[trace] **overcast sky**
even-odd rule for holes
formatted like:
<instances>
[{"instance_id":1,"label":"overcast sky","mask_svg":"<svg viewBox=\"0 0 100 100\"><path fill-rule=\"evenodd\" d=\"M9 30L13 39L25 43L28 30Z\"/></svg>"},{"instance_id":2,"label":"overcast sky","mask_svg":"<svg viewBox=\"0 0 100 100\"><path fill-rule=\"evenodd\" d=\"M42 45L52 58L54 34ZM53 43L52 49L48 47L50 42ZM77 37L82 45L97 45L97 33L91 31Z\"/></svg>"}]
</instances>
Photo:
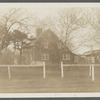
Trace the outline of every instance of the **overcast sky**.
<instances>
[{"instance_id":1,"label":"overcast sky","mask_svg":"<svg viewBox=\"0 0 100 100\"><path fill-rule=\"evenodd\" d=\"M8 11L8 8L24 8L24 10L26 14L26 15L30 16L34 16L36 15L41 17L39 18L42 18L46 16L47 15L49 15L53 17L54 16L56 16L56 14L61 8L74 7L85 7L83 8L89 7L87 8L96 7L100 7L100 4L96 3L90 4L91 3L86 4L88 3L80 3L82 4L78 3L79 4L73 3L74 4L70 3L69 4L67 3L15 3L17 4L11 3L2 3L4 4L0 4L0 14L1 16ZM82 54L87 51L91 49L85 46L80 46L80 48L79 48L73 52L77 54ZM77 32L79 36L81 33L81 35L86 33L89 34L91 33L91 36L93 32L94 34L94 32L95 31L90 28L85 28ZM81 38L80 39L78 36L72 41L76 41L76 45L79 43ZM94 49L100 49L100 47L95 46Z\"/></svg>"},{"instance_id":2,"label":"overcast sky","mask_svg":"<svg viewBox=\"0 0 100 100\"><path fill-rule=\"evenodd\" d=\"M89 8L94 7L100 7L100 4L96 3L1 3L0 5L0 9L3 9L3 12L5 12L4 9L7 8L7 9L10 8L24 8L28 9L28 11L32 13L33 12L35 12L40 15L53 14L58 10L61 8L66 8L70 7L68 8L73 7L89 7L87 8L91 7Z\"/></svg>"}]
</instances>

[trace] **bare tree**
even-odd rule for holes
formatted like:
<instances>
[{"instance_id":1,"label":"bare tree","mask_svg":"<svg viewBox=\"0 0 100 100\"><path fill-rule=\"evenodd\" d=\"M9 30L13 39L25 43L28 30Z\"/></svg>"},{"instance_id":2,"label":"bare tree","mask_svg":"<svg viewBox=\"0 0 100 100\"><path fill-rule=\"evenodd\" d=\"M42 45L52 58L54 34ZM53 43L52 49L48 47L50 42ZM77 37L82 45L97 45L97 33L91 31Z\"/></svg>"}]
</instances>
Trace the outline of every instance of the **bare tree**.
<instances>
[{"instance_id":1,"label":"bare tree","mask_svg":"<svg viewBox=\"0 0 100 100\"><path fill-rule=\"evenodd\" d=\"M100 44L100 9L98 8L92 8L88 9L88 10L84 8L85 9L80 9L83 15L86 19L89 25L90 23L91 27L95 30L95 37L94 35L93 40L98 44Z\"/></svg>"},{"instance_id":2,"label":"bare tree","mask_svg":"<svg viewBox=\"0 0 100 100\"><path fill-rule=\"evenodd\" d=\"M2 22L0 24L2 28L3 32L2 33L2 46L4 44L6 39L8 35L9 34L11 34L9 33L15 29L15 28L24 27L26 29L27 29L26 25L25 20L28 20L28 17L24 16L22 16L24 12L22 12L20 8L18 9L9 9L8 13L5 14L2 18Z\"/></svg>"},{"instance_id":3,"label":"bare tree","mask_svg":"<svg viewBox=\"0 0 100 100\"><path fill-rule=\"evenodd\" d=\"M0 22L1 30L0 28L1 32L1 38L2 36L1 41L2 48L0 49L6 48L10 43L12 40L14 47L14 54L15 56L16 48L16 39L14 38L14 34L15 34L14 30L19 30L20 32L24 32L26 34L31 34L29 32L31 26L32 28L31 20L33 19L31 18L26 15L25 16L25 11L24 10L20 8L19 9L11 8L13 9L9 9L6 13L6 14L3 15L1 19L2 19Z\"/></svg>"},{"instance_id":4,"label":"bare tree","mask_svg":"<svg viewBox=\"0 0 100 100\"><path fill-rule=\"evenodd\" d=\"M75 47L71 42L72 39L76 37L72 35L73 32L87 25L88 24L88 20L87 22L85 16L83 16L81 11L80 8L66 8L64 9L60 9L58 13L57 11L57 15L56 13L55 16L50 15L45 17L44 19L40 20L38 25L44 29L47 28L51 29L59 38L63 40L63 41L67 47L71 48L71 50L75 50L75 49L79 48L79 46L81 46L82 43L80 41L80 44L78 47Z\"/></svg>"},{"instance_id":5,"label":"bare tree","mask_svg":"<svg viewBox=\"0 0 100 100\"><path fill-rule=\"evenodd\" d=\"M58 14L58 19L57 23L58 21L58 26L61 30L61 34L60 34L64 41L66 46L72 49L73 47L73 45L69 42L74 38L76 37L71 36L72 33L77 30L87 25L87 21L86 23L85 18L82 14L81 15L80 8L69 8L65 9L67 8L64 9L59 11ZM76 49L75 47L74 49Z\"/></svg>"}]
</instances>

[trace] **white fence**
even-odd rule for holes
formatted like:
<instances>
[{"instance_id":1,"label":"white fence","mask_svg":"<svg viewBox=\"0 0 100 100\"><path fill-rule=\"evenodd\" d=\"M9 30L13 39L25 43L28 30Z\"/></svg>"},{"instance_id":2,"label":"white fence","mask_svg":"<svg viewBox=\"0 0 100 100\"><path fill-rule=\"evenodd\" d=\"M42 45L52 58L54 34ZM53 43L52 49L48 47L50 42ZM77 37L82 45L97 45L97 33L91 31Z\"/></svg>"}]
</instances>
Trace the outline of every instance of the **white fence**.
<instances>
[{"instance_id":1,"label":"white fence","mask_svg":"<svg viewBox=\"0 0 100 100\"><path fill-rule=\"evenodd\" d=\"M93 82L95 80L94 73L94 66L97 67L95 66L100 66L100 64L63 64L63 62L61 62L61 77L64 77L64 67L69 67L69 66L73 67L77 66L75 67L81 66L79 67L84 66L89 67L89 75L92 79Z\"/></svg>"},{"instance_id":2,"label":"white fence","mask_svg":"<svg viewBox=\"0 0 100 100\"><path fill-rule=\"evenodd\" d=\"M46 73L45 66L45 62L40 62L42 63L37 63L29 65L0 65L0 67L7 67L8 69L8 75L10 80L11 78L11 72L10 70L13 66L13 68L16 67L24 67L22 68L29 67L43 67L43 78L46 78Z\"/></svg>"}]
</instances>

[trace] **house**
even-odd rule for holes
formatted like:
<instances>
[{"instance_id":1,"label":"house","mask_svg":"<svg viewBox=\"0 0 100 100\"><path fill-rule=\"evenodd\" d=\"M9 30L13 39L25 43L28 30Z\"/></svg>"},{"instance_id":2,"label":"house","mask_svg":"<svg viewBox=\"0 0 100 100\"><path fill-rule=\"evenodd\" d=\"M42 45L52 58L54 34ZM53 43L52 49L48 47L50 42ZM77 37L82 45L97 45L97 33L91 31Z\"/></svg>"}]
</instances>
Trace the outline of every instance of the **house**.
<instances>
[{"instance_id":1,"label":"house","mask_svg":"<svg viewBox=\"0 0 100 100\"><path fill-rule=\"evenodd\" d=\"M61 56L61 61L64 63L74 63L74 55L65 44L65 42L64 44L61 40L61 47L60 50L61 54L60 58Z\"/></svg>"},{"instance_id":2,"label":"house","mask_svg":"<svg viewBox=\"0 0 100 100\"><path fill-rule=\"evenodd\" d=\"M44 31L40 30L42 29L37 29L36 37L37 39L36 43L36 47L34 49L35 53L34 51L35 56L34 54L34 60L37 61L41 61L39 60L47 62L56 63L60 61L59 45L60 42L57 36L49 29L48 29Z\"/></svg>"},{"instance_id":3,"label":"house","mask_svg":"<svg viewBox=\"0 0 100 100\"><path fill-rule=\"evenodd\" d=\"M24 60L26 62L30 63L28 62L30 61L31 63L31 61L36 62L40 61L44 61L48 63L60 63L62 61L65 63L79 63L84 60L79 61L81 60L79 59L83 59L82 57L74 54L69 49L65 44L66 43L64 43L60 40L59 39L56 34L49 29L42 31L41 27L40 29L39 27L36 32L36 41L34 44L34 40L31 44L31 47L33 48L29 49L23 50L26 51L27 58L26 61ZM29 61L28 60L29 59L30 59Z\"/></svg>"},{"instance_id":4,"label":"house","mask_svg":"<svg viewBox=\"0 0 100 100\"><path fill-rule=\"evenodd\" d=\"M33 59L36 61L41 61L39 60L52 63L60 63L62 61L66 63L74 63L74 55L64 44L60 39L59 41L59 39L54 32L53 32L49 29L42 31L42 29L37 29L36 37L37 39L36 46L33 51L34 51L34 55Z\"/></svg>"},{"instance_id":5,"label":"house","mask_svg":"<svg viewBox=\"0 0 100 100\"><path fill-rule=\"evenodd\" d=\"M87 63L100 63L100 50L93 50L95 51L90 51L86 52L82 55L86 56L84 58L86 59Z\"/></svg>"}]
</instances>

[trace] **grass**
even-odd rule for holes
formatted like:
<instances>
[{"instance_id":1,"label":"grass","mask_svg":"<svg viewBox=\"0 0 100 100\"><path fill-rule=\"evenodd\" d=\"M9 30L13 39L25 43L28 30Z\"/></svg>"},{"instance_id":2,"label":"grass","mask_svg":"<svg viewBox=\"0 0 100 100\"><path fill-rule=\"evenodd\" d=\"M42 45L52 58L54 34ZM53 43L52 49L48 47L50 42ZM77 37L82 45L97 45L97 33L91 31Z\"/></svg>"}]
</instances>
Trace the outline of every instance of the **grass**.
<instances>
[{"instance_id":1,"label":"grass","mask_svg":"<svg viewBox=\"0 0 100 100\"><path fill-rule=\"evenodd\" d=\"M100 92L100 67L95 67L95 80L93 83L92 81L88 74L89 74L89 68L87 67L64 67L64 78L61 77L60 68L59 66L46 66L46 77L45 79L43 78L42 67L34 68L11 68L11 79L8 78L8 72L7 68L0 68L0 93L63 93L84 92Z\"/></svg>"}]
</instances>

